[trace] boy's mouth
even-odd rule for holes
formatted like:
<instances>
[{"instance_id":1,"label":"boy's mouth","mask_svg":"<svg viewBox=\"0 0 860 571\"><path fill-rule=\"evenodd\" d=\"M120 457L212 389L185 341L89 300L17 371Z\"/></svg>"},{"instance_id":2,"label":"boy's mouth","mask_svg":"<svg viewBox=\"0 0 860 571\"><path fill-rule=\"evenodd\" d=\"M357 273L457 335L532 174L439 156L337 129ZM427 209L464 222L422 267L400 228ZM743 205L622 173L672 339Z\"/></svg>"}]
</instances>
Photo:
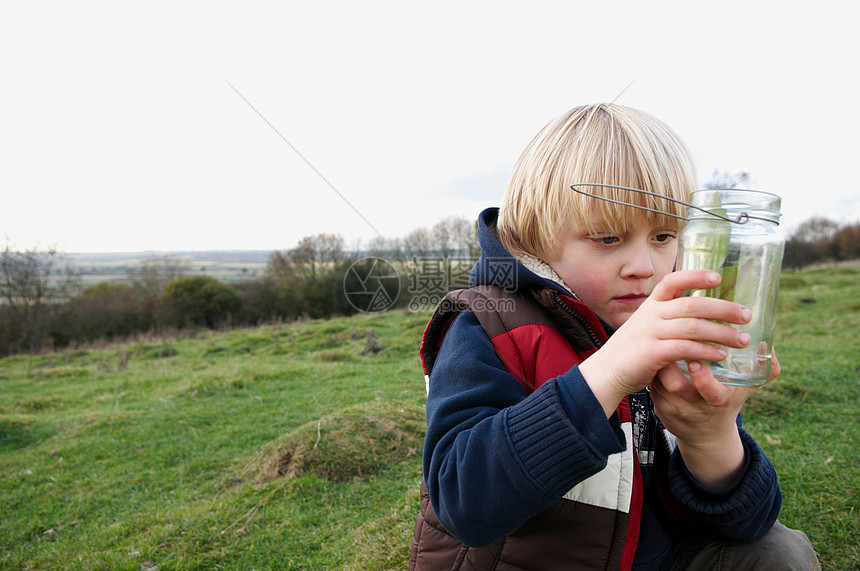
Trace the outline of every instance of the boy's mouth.
<instances>
[{"instance_id":1,"label":"boy's mouth","mask_svg":"<svg viewBox=\"0 0 860 571\"><path fill-rule=\"evenodd\" d=\"M647 295L640 293L633 294L629 294L615 297L614 301L624 304L637 305L641 305L648 297Z\"/></svg>"}]
</instances>

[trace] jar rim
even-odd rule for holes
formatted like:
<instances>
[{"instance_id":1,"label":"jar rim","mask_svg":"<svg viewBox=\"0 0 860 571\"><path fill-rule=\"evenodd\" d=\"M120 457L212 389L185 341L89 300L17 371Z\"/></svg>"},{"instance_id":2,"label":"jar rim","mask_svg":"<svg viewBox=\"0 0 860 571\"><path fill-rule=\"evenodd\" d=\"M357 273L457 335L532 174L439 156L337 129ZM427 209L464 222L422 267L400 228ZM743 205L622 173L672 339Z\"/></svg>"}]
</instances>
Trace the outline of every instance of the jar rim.
<instances>
[{"instance_id":1,"label":"jar rim","mask_svg":"<svg viewBox=\"0 0 860 571\"><path fill-rule=\"evenodd\" d=\"M722 217L710 211L718 209L738 215L738 220L747 219L758 219L778 223L781 216L781 197L773 193L758 190L734 188L730 189L700 189L692 192L690 201L692 208L688 208L688 219L694 219Z\"/></svg>"}]
</instances>

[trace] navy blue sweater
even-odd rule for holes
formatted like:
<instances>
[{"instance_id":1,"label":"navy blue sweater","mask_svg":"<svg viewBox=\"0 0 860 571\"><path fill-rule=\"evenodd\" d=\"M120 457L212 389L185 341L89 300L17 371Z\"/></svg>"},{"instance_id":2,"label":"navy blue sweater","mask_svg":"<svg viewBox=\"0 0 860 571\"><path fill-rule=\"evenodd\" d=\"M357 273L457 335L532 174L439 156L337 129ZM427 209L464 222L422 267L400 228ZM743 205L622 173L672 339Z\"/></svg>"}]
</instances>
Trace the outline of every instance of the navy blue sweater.
<instances>
[{"instance_id":1,"label":"navy blue sweater","mask_svg":"<svg viewBox=\"0 0 860 571\"><path fill-rule=\"evenodd\" d=\"M481 546L511 532L546 507L559 500L573 486L604 468L607 456L625 449L626 444L616 416L608 420L576 366L546 383L528 397L519 381L506 370L474 315L467 311L458 316L447 332L432 371L427 402L427 432L424 453L424 476L435 512L445 528L467 545ZM688 518L702 529L730 541L752 541L764 535L776 519L782 501L775 470L752 438L740 429L746 453L746 467L735 483L721 492L708 491L697 484L688 473L677 449L670 458L668 476L671 492L682 505ZM482 283L511 286L511 273L498 268L511 267L516 287L550 287L570 296L560 285L537 276L513 259L498 242L492 231L498 209L484 210L478 225L483 255L471 273L470 286ZM670 536L674 529L651 489L651 465L642 465L645 500L635 569L661 569L671 564ZM656 422L648 430L657 431Z\"/></svg>"}]
</instances>

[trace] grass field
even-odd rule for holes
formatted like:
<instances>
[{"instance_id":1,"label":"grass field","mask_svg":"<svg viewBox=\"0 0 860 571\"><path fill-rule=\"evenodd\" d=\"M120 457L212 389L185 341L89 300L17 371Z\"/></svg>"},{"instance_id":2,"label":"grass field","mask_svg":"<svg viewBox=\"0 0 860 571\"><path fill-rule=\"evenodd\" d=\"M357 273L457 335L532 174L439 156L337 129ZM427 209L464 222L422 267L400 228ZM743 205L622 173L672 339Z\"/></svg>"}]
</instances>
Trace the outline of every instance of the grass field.
<instances>
[{"instance_id":1,"label":"grass field","mask_svg":"<svg viewBox=\"0 0 860 571\"><path fill-rule=\"evenodd\" d=\"M223 332L205 332L173 339L142 339L119 345L89 347L33 357L19 356L0 361L0 569L405 569L416 509L423 433L424 384L416 349L428 314L398 312ZM846 268L783 274L778 349L784 374L753 397L744 413L746 425L778 468L785 497L781 521L808 532L826 569L860 569L858 545L858 373L860 369L856 332L860 326L860 268Z\"/></svg>"}]
</instances>

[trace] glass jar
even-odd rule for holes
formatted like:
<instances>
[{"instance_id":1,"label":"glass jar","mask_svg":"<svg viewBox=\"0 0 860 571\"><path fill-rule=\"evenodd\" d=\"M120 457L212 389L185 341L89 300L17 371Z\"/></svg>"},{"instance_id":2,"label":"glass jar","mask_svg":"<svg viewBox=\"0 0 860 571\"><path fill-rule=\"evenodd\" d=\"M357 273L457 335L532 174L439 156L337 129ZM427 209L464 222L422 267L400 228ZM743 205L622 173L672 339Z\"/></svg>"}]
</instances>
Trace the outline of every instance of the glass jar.
<instances>
[{"instance_id":1,"label":"glass jar","mask_svg":"<svg viewBox=\"0 0 860 571\"><path fill-rule=\"evenodd\" d=\"M784 245L784 239L778 227L781 199L773 194L751 190L731 189L726 190L701 190L693 192L687 213L689 222L680 234L678 261L678 269L707 269L719 272L723 278L718 287L705 290L693 290L690 295L720 298L742 304L752 310L752 318L749 324L732 326L751 334L751 343L743 349L727 348L728 356L722 361L709 363L715 377L723 384L741 386L756 386L768 382L771 368L773 334ZM686 371L685 363L678 364Z\"/></svg>"}]
</instances>

